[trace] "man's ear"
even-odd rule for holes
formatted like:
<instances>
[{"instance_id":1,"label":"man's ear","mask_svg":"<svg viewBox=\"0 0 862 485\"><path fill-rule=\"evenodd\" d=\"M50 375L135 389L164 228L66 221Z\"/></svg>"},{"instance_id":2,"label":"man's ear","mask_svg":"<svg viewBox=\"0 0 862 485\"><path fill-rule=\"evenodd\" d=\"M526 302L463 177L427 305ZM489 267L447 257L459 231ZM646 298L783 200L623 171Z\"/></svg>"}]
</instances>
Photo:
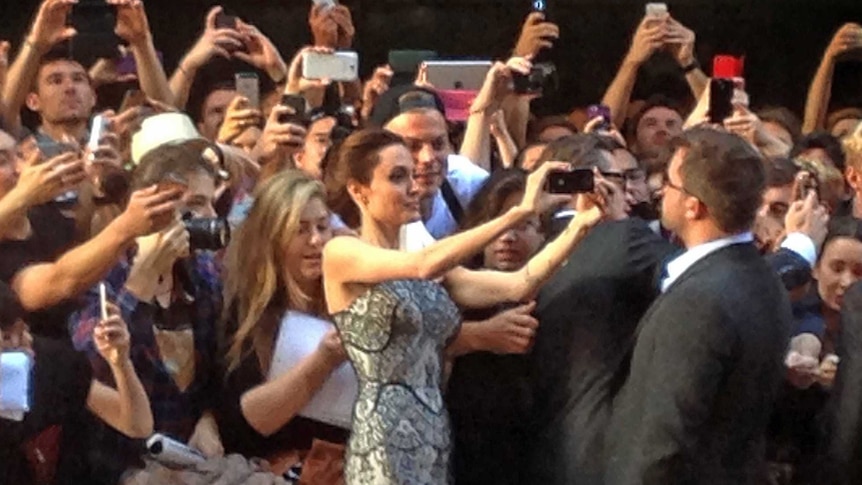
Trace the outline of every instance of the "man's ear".
<instances>
[{"instance_id":1,"label":"man's ear","mask_svg":"<svg viewBox=\"0 0 862 485\"><path fill-rule=\"evenodd\" d=\"M25 103L28 109L35 112L39 112L41 105L39 95L34 92L30 92L25 99Z\"/></svg>"},{"instance_id":2,"label":"man's ear","mask_svg":"<svg viewBox=\"0 0 862 485\"><path fill-rule=\"evenodd\" d=\"M703 219L708 216L708 211L706 205L694 197L690 196L685 199L684 205L685 209L685 217L690 220L694 221Z\"/></svg>"},{"instance_id":3,"label":"man's ear","mask_svg":"<svg viewBox=\"0 0 862 485\"><path fill-rule=\"evenodd\" d=\"M862 191L862 173L852 166L848 166L845 170L845 178L849 186L856 192Z\"/></svg>"}]
</instances>

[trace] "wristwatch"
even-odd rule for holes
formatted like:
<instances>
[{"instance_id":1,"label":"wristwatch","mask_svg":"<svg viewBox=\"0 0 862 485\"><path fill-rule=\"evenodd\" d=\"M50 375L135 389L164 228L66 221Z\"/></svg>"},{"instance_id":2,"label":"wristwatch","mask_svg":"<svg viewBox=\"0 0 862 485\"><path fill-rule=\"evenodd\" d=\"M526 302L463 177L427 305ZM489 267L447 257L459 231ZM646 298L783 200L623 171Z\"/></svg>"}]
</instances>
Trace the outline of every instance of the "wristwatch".
<instances>
[{"instance_id":1,"label":"wristwatch","mask_svg":"<svg viewBox=\"0 0 862 485\"><path fill-rule=\"evenodd\" d=\"M695 57L691 63L686 66L685 65L682 69L683 73L687 74L696 69L699 69L701 66L697 59Z\"/></svg>"}]
</instances>

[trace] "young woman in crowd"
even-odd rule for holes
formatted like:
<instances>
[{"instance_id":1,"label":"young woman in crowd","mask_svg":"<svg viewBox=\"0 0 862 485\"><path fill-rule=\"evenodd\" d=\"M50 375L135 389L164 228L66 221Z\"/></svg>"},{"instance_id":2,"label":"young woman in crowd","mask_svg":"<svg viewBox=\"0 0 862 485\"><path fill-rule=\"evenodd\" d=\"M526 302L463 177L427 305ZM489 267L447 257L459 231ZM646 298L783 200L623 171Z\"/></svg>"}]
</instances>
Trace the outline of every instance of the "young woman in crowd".
<instances>
[{"instance_id":1,"label":"young woman in crowd","mask_svg":"<svg viewBox=\"0 0 862 485\"><path fill-rule=\"evenodd\" d=\"M840 362L835 358L841 336L840 316L844 293L862 277L862 222L852 218L840 218L832 220L819 258L812 272L814 280L809 296L795 305L794 311L797 327L790 345L791 350L809 359L813 365L804 367L797 366L788 358L789 371L788 380L777 402L772 424L772 460L790 463L795 469L793 483L807 483L819 469L817 457L818 447L822 442L819 422L830 394Z\"/></svg>"},{"instance_id":2,"label":"young woman in crowd","mask_svg":"<svg viewBox=\"0 0 862 485\"><path fill-rule=\"evenodd\" d=\"M550 170L568 170L565 163L547 163L529 177L522 201L501 216L470 230L442 240L414 253L398 251L400 227L419 218L418 200L412 179L414 160L401 138L381 130L363 130L346 138L332 167L327 166L327 180L341 189L328 195L334 210L359 212L359 237L335 237L324 249L323 270L326 301L358 376L360 387L354 413L353 431L349 443L345 475L347 483L449 483L450 438L448 417L442 401L443 352L458 336L460 317L455 302L465 307L482 308L508 301L522 301L535 292L602 215L597 206L583 208L562 235L530 260L522 269L511 274L491 271L471 272L458 266L504 232L568 200L568 196L547 196L542 188Z\"/></svg>"},{"instance_id":3,"label":"young woman in crowd","mask_svg":"<svg viewBox=\"0 0 862 485\"><path fill-rule=\"evenodd\" d=\"M460 484L479 484L484 483L513 484L530 482L521 461L526 454L523 448L529 442L530 434L529 424L531 395L524 353L531 348L533 340L517 333L506 322L533 319L530 313L534 306L532 302L522 304L497 306L493 308L465 311L465 320L478 320L470 325L496 333L505 332L507 345L458 357L455 361L447 387L446 402L452 421L454 444L453 460L454 482ZM542 217L532 216L522 223L507 230L487 245L471 264L471 268L510 272L520 270L545 242L545 229ZM477 227L502 215L522 200L527 183L527 173L519 169L508 169L493 173L468 207L462 227L467 230Z\"/></svg>"},{"instance_id":4,"label":"young woman in crowd","mask_svg":"<svg viewBox=\"0 0 862 485\"><path fill-rule=\"evenodd\" d=\"M29 409L16 418L9 414L10 409L4 407L13 401L9 386L2 387L3 402L0 406L0 474L4 483L24 485L32 484L83 483L87 480L80 439L84 435L88 412L126 436L140 439L149 436L153 429L153 419L149 400L130 360L130 338L128 329L115 306L109 305L109 319L99 321L92 333L95 349L110 369L114 389L94 379L90 364L85 356L54 340L32 336L24 319L26 314L16 295L7 284L0 282L0 353L23 352L32 357L33 367L30 376Z\"/></svg>"},{"instance_id":5,"label":"young woman in crowd","mask_svg":"<svg viewBox=\"0 0 862 485\"><path fill-rule=\"evenodd\" d=\"M132 336L131 358L151 399L156 431L188 444L210 457L223 455L223 449L213 412L218 397L217 352L217 322L221 310L222 288L219 265L213 252L197 246L211 242L198 231L194 241L181 218L213 218L216 174L212 164L201 156L201 151L193 143L161 145L147 153L133 172L131 185L134 190L150 186L173 187L182 191L175 210L166 215L167 227L156 233L136 239L136 243L103 280L108 297L117 303L124 320L128 322ZM140 443L132 442L106 430L90 444L92 460L107 483L112 475L120 476L127 468L140 466ZM83 297L81 310L70 317L69 327L74 347L88 353L97 379L104 380L111 378L93 349L92 331L99 320L100 307L98 287L94 287Z\"/></svg>"},{"instance_id":6,"label":"young woman in crowd","mask_svg":"<svg viewBox=\"0 0 862 485\"><path fill-rule=\"evenodd\" d=\"M321 259L323 247L333 236L322 183L297 170L288 170L272 177L258 187L250 213L228 248L225 261L225 303L227 322L226 374L220 419L226 450L248 456L268 457L279 472L304 458L317 440L342 445L347 441L351 419L350 413L357 387L354 372L345 361L346 355L333 326L327 322L322 280ZM343 447L328 447L337 451L333 461L343 462ZM325 393L324 399L314 399L323 388ZM340 466L339 472L335 483L341 483Z\"/></svg>"}]
</instances>

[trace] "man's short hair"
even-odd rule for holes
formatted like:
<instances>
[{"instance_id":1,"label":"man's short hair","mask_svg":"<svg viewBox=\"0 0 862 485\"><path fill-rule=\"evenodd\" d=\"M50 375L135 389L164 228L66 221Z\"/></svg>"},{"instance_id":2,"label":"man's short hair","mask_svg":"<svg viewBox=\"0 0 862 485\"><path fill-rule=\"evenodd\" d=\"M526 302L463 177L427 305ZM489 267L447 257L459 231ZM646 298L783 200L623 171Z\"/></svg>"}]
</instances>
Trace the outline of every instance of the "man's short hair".
<instances>
[{"instance_id":1,"label":"man's short hair","mask_svg":"<svg viewBox=\"0 0 862 485\"><path fill-rule=\"evenodd\" d=\"M706 128L696 128L685 132L672 143L674 147L685 150L680 170L682 185L688 193L698 198L708 209L710 214L720 229L727 233L737 233L750 229L755 219L756 213L762 202L762 197L765 187L765 173L763 158L750 144L737 135Z\"/></svg>"},{"instance_id":2,"label":"man's short hair","mask_svg":"<svg viewBox=\"0 0 862 485\"><path fill-rule=\"evenodd\" d=\"M40 57L37 70L36 69L37 75L33 77L32 83L29 91L34 93L38 92L39 82L39 74L46 65L56 62L67 62L79 65L88 76L89 80L89 74L87 68L77 60L71 57L70 54L68 45L64 44L56 46Z\"/></svg>"},{"instance_id":3,"label":"man's short hair","mask_svg":"<svg viewBox=\"0 0 862 485\"><path fill-rule=\"evenodd\" d=\"M538 160L537 166L547 161L556 161L569 162L573 168L588 168L597 167L601 170L607 169L609 162L607 155L608 150L602 147L602 141L598 135L592 134L578 134L565 137L550 142L541 153Z\"/></svg>"},{"instance_id":4,"label":"man's short hair","mask_svg":"<svg viewBox=\"0 0 862 485\"><path fill-rule=\"evenodd\" d=\"M766 187L771 188L777 188L786 186L794 183L796 175L800 168L790 159L782 157L770 158L765 165Z\"/></svg>"},{"instance_id":5,"label":"man's short hair","mask_svg":"<svg viewBox=\"0 0 862 485\"><path fill-rule=\"evenodd\" d=\"M430 89L415 86L411 84L393 87L386 91L376 102L368 119L368 127L382 128L390 121L401 114L416 110L429 109L439 111L444 118L446 113L444 103L438 94Z\"/></svg>"},{"instance_id":6,"label":"man's short hair","mask_svg":"<svg viewBox=\"0 0 862 485\"><path fill-rule=\"evenodd\" d=\"M637 126L644 115L652 109L660 107L669 109L676 112L684 120L685 116L679 103L667 96L662 94L656 94L649 97L643 105L630 119L625 122L625 131L627 135L627 139L635 139L637 132Z\"/></svg>"},{"instance_id":7,"label":"man's short hair","mask_svg":"<svg viewBox=\"0 0 862 485\"><path fill-rule=\"evenodd\" d=\"M774 123L779 125L787 131L790 135L793 143L798 142L802 135L802 124L798 117L788 108L778 106L776 107L769 107L761 109L757 114L761 121Z\"/></svg>"},{"instance_id":8,"label":"man's short hair","mask_svg":"<svg viewBox=\"0 0 862 485\"><path fill-rule=\"evenodd\" d=\"M829 133L824 131L817 131L804 136L794 146L790 154L790 159L795 159L802 153L811 149L820 149L824 150L835 165L836 168L843 173L846 166L846 158L840 141Z\"/></svg>"},{"instance_id":9,"label":"man's short hair","mask_svg":"<svg viewBox=\"0 0 862 485\"><path fill-rule=\"evenodd\" d=\"M549 128L556 127L567 129L576 134L580 132L576 125L565 115L553 115L539 118L531 121L528 126L528 134L527 138L528 142L537 142L542 132Z\"/></svg>"}]
</instances>

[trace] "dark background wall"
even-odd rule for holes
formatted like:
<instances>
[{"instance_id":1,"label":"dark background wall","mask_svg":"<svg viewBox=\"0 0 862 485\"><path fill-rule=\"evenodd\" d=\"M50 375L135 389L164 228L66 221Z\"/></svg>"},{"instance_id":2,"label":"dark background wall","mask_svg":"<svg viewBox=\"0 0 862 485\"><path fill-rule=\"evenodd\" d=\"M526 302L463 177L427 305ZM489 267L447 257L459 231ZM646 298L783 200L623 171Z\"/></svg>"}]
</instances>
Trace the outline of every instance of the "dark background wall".
<instances>
[{"instance_id":1,"label":"dark background wall","mask_svg":"<svg viewBox=\"0 0 862 485\"><path fill-rule=\"evenodd\" d=\"M862 0L672 0L667 3L673 16L697 32L697 56L706 67L715 53L746 54L746 79L754 106L781 104L801 113L807 88L824 49L835 30L846 21L862 22ZM352 9L357 31L355 47L361 54L362 72L369 73L375 65L384 62L389 48L431 48L447 56L482 56L503 58L512 45L531 2L527 0L341 0ZM618 0L550 0L563 34L552 56L560 69L562 90L544 101L542 111L563 111L598 100L613 76L644 9L642 1ZM166 65L172 69L200 32L205 11L216 2L199 0L145 0L157 48L164 51ZM311 39L307 24L308 0L225 0L221 3L265 31L288 58L291 52ZM635 95L658 89L685 94L686 90L672 61L659 55L641 73ZM0 37L9 39L17 46L38 4L37 0L0 0ZM837 71L835 106L862 104L862 63L843 63Z\"/></svg>"}]
</instances>

